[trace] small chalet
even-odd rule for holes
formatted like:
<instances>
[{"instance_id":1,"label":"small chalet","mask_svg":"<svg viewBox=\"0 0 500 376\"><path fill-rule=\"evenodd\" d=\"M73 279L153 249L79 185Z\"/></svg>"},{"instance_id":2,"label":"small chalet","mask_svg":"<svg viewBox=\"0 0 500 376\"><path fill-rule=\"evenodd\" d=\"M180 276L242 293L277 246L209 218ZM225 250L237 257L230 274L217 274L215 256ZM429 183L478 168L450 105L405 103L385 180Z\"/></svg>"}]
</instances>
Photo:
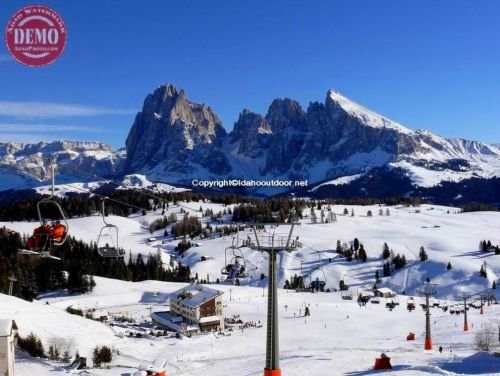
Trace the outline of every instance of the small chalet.
<instances>
[{"instance_id":1,"label":"small chalet","mask_svg":"<svg viewBox=\"0 0 500 376\"><path fill-rule=\"evenodd\" d=\"M14 320L8 319L0 319L0 375L5 376L14 376L15 368L15 335L18 329L18 328Z\"/></svg>"},{"instance_id":2,"label":"small chalet","mask_svg":"<svg viewBox=\"0 0 500 376\"><path fill-rule=\"evenodd\" d=\"M388 288L378 288L374 291L374 295L378 297L387 298L392 298L396 296L396 293L390 289Z\"/></svg>"},{"instance_id":3,"label":"small chalet","mask_svg":"<svg viewBox=\"0 0 500 376\"><path fill-rule=\"evenodd\" d=\"M223 305L222 298L223 292L218 290L212 289L200 284L192 284L171 294L170 299L170 311L164 312L156 312L152 313L151 318L157 325L175 330L181 332L187 332L193 334L200 332L215 331L224 329Z\"/></svg>"}]
</instances>

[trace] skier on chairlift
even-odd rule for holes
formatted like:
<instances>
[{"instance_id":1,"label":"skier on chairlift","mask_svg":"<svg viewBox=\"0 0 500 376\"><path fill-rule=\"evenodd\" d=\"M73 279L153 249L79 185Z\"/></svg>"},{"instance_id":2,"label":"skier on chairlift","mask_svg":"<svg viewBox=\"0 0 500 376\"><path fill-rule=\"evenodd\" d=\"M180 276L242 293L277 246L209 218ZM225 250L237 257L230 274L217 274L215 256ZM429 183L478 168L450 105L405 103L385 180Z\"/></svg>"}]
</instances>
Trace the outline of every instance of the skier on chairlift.
<instances>
[{"instance_id":1,"label":"skier on chairlift","mask_svg":"<svg viewBox=\"0 0 500 376\"><path fill-rule=\"evenodd\" d=\"M54 242L59 243L64 239L66 231L66 226L62 224L59 220L57 220L51 225L49 233L49 239Z\"/></svg>"},{"instance_id":2,"label":"skier on chairlift","mask_svg":"<svg viewBox=\"0 0 500 376\"><path fill-rule=\"evenodd\" d=\"M47 243L47 239L50 232L50 227L45 219L43 220L42 225L38 227L33 230L33 235L27 239L27 246L29 250L39 251L46 248Z\"/></svg>"}]
</instances>

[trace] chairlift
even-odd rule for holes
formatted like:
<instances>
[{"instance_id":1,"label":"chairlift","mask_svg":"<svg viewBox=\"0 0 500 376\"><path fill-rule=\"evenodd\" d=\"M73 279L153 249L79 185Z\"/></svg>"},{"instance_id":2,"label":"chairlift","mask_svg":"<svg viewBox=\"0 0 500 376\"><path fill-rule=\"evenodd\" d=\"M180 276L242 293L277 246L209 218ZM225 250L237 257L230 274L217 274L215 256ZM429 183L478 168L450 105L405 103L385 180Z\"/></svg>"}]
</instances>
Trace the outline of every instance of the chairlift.
<instances>
[{"instance_id":1,"label":"chairlift","mask_svg":"<svg viewBox=\"0 0 500 376\"><path fill-rule=\"evenodd\" d=\"M106 222L105 213L105 197L102 201L102 217L104 224L100 231L97 241L97 248L98 254L102 257L108 258L112 258L123 257L125 253L124 250L119 248L118 237L118 226Z\"/></svg>"},{"instance_id":2,"label":"chairlift","mask_svg":"<svg viewBox=\"0 0 500 376\"><path fill-rule=\"evenodd\" d=\"M319 267L312 271L312 272L309 277L310 279L310 283L309 287L310 287L312 291L319 291L324 292L327 280L327 279L325 274L323 268ZM320 275L315 278L312 277L319 271L322 273Z\"/></svg>"},{"instance_id":3,"label":"chairlift","mask_svg":"<svg viewBox=\"0 0 500 376\"><path fill-rule=\"evenodd\" d=\"M246 265L246 260L243 253L238 245L238 231L237 235L233 237L232 241L232 245L225 249L225 262L224 266L221 271L221 274L227 276L226 279L228 281L232 281L236 279L244 279L249 277Z\"/></svg>"},{"instance_id":4,"label":"chairlift","mask_svg":"<svg viewBox=\"0 0 500 376\"><path fill-rule=\"evenodd\" d=\"M342 290L341 293L341 298L344 300L352 300L353 298L353 294L351 290L351 289L348 288L347 290Z\"/></svg>"},{"instance_id":5,"label":"chairlift","mask_svg":"<svg viewBox=\"0 0 500 376\"><path fill-rule=\"evenodd\" d=\"M55 195L55 169L56 165L53 159L50 159L51 176L52 180L51 185L51 195L42 199L37 202L37 211L38 219L40 223L40 227L35 228L33 234L28 240L28 246L29 250L21 250L19 253L29 255L36 255L58 259L60 259L51 255L54 247L62 246L67 241L69 233L69 225L63 210ZM57 212L55 218L50 218L46 213L50 207ZM49 218L53 220L50 226L46 223Z\"/></svg>"},{"instance_id":6,"label":"chairlift","mask_svg":"<svg viewBox=\"0 0 500 376\"><path fill-rule=\"evenodd\" d=\"M386 302L385 307L389 309L391 312L397 305L394 299L392 297L390 300L386 300Z\"/></svg>"},{"instance_id":7,"label":"chairlift","mask_svg":"<svg viewBox=\"0 0 500 376\"><path fill-rule=\"evenodd\" d=\"M407 303L407 307L408 311L412 311L416 308L416 304L414 299L415 298L412 297L408 298Z\"/></svg>"}]
</instances>

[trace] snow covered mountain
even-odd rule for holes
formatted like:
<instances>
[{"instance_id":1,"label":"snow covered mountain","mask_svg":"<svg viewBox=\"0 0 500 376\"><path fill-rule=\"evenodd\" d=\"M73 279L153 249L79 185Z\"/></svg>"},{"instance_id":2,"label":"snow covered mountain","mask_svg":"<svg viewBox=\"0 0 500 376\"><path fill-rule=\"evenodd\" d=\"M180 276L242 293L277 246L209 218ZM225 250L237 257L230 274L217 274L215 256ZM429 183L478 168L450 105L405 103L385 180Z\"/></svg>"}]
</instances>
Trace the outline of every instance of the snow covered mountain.
<instances>
[{"instance_id":1,"label":"snow covered mountain","mask_svg":"<svg viewBox=\"0 0 500 376\"><path fill-rule=\"evenodd\" d=\"M500 175L500 148L475 141L445 138L426 131L413 131L352 101L334 90L329 90L324 103L312 102L305 111L298 102L287 98L274 100L265 116L246 109L241 113L231 133L227 134L209 106L188 102L183 91L178 92L173 85L160 87L145 100L143 109L138 115L127 140L127 172L141 172L155 180L189 184L193 177L271 179L308 179L312 184L365 173L379 167L403 171L415 185L424 187L433 186L442 181L459 181L473 177L489 178Z\"/></svg>"},{"instance_id":2,"label":"snow covered mountain","mask_svg":"<svg viewBox=\"0 0 500 376\"><path fill-rule=\"evenodd\" d=\"M82 182L83 178L78 170L101 176L121 178L127 175L140 174L150 181L191 186L192 179L226 179L241 178L259 180L279 179L286 180L308 180L309 188L306 193L323 192L323 197L328 195L332 186L347 185L375 176L370 182L371 186L381 186L386 175L396 175L405 182L400 191L386 193L392 195L401 195L419 188L433 187L445 182L458 182L473 178L487 179L500 176L500 146L460 139L448 139L424 130L413 131L356 103L334 90L329 90L323 103L311 102L306 110L297 101L287 98L273 100L265 116L246 109L241 112L230 133L226 132L220 120L210 106L189 101L184 92L169 84L160 86L144 100L142 109L137 115L126 140L126 149L115 152L104 143L74 142L64 141L32 145L0 144L0 167L4 174L0 190L31 187L38 184L32 176L47 177L47 166L42 163L42 157L57 156L59 168L59 180L70 182ZM279 189L264 188L253 192L269 195L279 193Z\"/></svg>"},{"instance_id":3,"label":"snow covered mountain","mask_svg":"<svg viewBox=\"0 0 500 376\"><path fill-rule=\"evenodd\" d=\"M105 177L114 175L121 170L124 157L124 149L116 152L109 146L100 142L57 141L48 143L42 142L36 144L0 143L0 170L2 174L2 179L0 185L0 190L11 189L21 189L39 186L41 182L50 178L50 169L47 158L52 157L57 160L57 182L64 182L85 181L94 174Z\"/></svg>"}]
</instances>

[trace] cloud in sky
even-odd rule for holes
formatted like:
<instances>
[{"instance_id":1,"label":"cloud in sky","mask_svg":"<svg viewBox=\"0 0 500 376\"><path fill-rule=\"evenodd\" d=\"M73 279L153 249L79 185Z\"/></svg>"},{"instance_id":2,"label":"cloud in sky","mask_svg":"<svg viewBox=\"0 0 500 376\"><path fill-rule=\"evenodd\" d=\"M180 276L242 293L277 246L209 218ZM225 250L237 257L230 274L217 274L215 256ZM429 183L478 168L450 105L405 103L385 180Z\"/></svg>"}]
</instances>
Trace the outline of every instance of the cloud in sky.
<instances>
[{"instance_id":1,"label":"cloud in sky","mask_svg":"<svg viewBox=\"0 0 500 376\"><path fill-rule=\"evenodd\" d=\"M82 125L64 124L30 124L4 123L0 123L0 143L16 142L23 143L36 143L42 141L48 142L58 140L66 140L75 139L75 137L71 137L71 132L88 133L91 139L93 138L93 134L112 133L112 131L101 127L94 127ZM81 136L78 137L78 139L82 142Z\"/></svg>"},{"instance_id":2,"label":"cloud in sky","mask_svg":"<svg viewBox=\"0 0 500 376\"><path fill-rule=\"evenodd\" d=\"M74 104L67 104L44 102L28 102L8 101L0 100L0 116L5 116L17 118L28 119L58 118L75 117L88 117L108 115L128 115L133 114L137 111L129 109L116 109Z\"/></svg>"},{"instance_id":3,"label":"cloud in sky","mask_svg":"<svg viewBox=\"0 0 500 376\"><path fill-rule=\"evenodd\" d=\"M54 124L28 124L6 123L0 123L0 133L4 134L7 133L33 133L56 132L105 132L108 130L97 127L93 127L80 125Z\"/></svg>"},{"instance_id":4,"label":"cloud in sky","mask_svg":"<svg viewBox=\"0 0 500 376\"><path fill-rule=\"evenodd\" d=\"M22 143L26 144L28 143L49 142L56 141L62 138L55 136L49 136L45 133L41 134L33 133L0 133L0 143ZM64 138L65 141L68 138Z\"/></svg>"}]
</instances>

